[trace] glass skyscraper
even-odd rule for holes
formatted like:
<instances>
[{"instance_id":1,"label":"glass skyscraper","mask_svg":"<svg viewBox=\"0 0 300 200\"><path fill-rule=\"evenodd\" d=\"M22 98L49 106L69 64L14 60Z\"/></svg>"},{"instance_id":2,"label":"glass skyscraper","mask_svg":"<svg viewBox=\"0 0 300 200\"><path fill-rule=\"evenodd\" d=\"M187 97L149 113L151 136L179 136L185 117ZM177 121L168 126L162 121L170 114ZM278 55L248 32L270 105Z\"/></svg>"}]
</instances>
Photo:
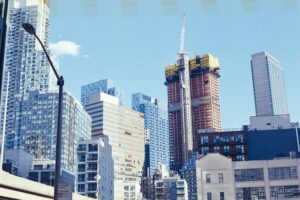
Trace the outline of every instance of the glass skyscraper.
<instances>
[{"instance_id":1,"label":"glass skyscraper","mask_svg":"<svg viewBox=\"0 0 300 200\"><path fill-rule=\"evenodd\" d=\"M25 32L21 25L26 22L31 23L35 28L37 33L47 49L48 45L49 15L49 10L48 5L45 1L39 0L15 0L12 8L9 13L6 50L6 59L5 66L8 71L8 90L7 94L8 100L7 104L6 125L6 147L10 149L16 148L20 148L21 140L20 133L17 132L16 120L15 119L17 114L21 112L16 106L18 100L20 101L27 96L30 90L37 90L45 92L49 90L56 89L56 80L54 74L38 41L32 36ZM53 55L52 58L56 67L58 66L58 61Z\"/></svg>"},{"instance_id":2,"label":"glass skyscraper","mask_svg":"<svg viewBox=\"0 0 300 200\"><path fill-rule=\"evenodd\" d=\"M288 114L287 98L286 95L284 77L283 71L278 61L267 52L263 51L263 52L256 53L252 55L251 65L252 73L253 84L255 103L256 112L256 116L273 115L277 115Z\"/></svg>"},{"instance_id":3,"label":"glass skyscraper","mask_svg":"<svg viewBox=\"0 0 300 200\"><path fill-rule=\"evenodd\" d=\"M30 91L28 95L20 101L16 101L16 108L20 111L16 114L15 123L16 127L15 130L16 134L19 139L19 148L31 154L37 159L55 160L56 150L56 137L57 125L58 103L58 92L48 92ZM84 139L90 139L91 135L91 118L83 108L79 101L77 101L69 92L64 92L63 103L62 139L62 168L72 172L76 172L76 150L78 141Z\"/></svg>"},{"instance_id":4,"label":"glass skyscraper","mask_svg":"<svg viewBox=\"0 0 300 200\"><path fill-rule=\"evenodd\" d=\"M22 24L26 22L32 24L35 28L37 34L48 49L49 13L48 1L42 0L15 0L12 8L9 13L9 19L7 37L5 70L3 82L8 86L2 88L2 96L1 102L5 102L7 96L7 105L1 105L1 126L6 125L5 133L5 145L7 149L21 149L33 155L36 159L55 160L56 144L56 132L58 105L58 92L56 84L56 78L43 50L41 46L36 39L22 28ZM76 150L78 139L90 139L91 131L91 118L85 111L80 103L69 93L65 91L63 102L62 141L62 168L71 172L76 172ZM58 67L58 60L50 53L51 59L55 67ZM7 108L7 113L3 114L4 108Z\"/></svg>"},{"instance_id":5,"label":"glass skyscraper","mask_svg":"<svg viewBox=\"0 0 300 200\"><path fill-rule=\"evenodd\" d=\"M169 141L168 118L168 114L167 107L162 101L150 97L141 93L136 93L132 95L132 108L137 111L144 113L145 122L146 138L146 146L145 167L144 165L145 170L149 170L151 177L154 173L156 168L160 165L164 165L168 170L169 168L170 156Z\"/></svg>"}]
</instances>

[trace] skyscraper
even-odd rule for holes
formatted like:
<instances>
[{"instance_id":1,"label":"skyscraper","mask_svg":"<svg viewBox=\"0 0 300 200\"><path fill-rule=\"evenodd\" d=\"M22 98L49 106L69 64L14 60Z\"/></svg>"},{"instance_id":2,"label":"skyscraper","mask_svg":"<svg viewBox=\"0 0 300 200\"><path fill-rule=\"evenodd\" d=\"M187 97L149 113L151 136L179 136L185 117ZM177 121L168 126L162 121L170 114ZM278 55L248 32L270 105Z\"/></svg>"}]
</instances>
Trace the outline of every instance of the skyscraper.
<instances>
[{"instance_id":1,"label":"skyscraper","mask_svg":"<svg viewBox=\"0 0 300 200\"><path fill-rule=\"evenodd\" d=\"M256 116L273 115L277 115L288 114L287 98L286 95L284 77L283 71L278 61L267 52L263 51L263 52L256 53L252 55L251 64L253 84L256 113Z\"/></svg>"},{"instance_id":2,"label":"skyscraper","mask_svg":"<svg viewBox=\"0 0 300 200\"><path fill-rule=\"evenodd\" d=\"M17 101L20 101L27 96L30 90L38 90L44 92L49 90L56 89L56 80L53 72L40 45L36 39L25 32L21 26L22 23L29 22L35 27L37 33L47 48L48 44L49 18L49 10L47 1L39 0L15 0L12 8L9 13L9 23L7 35L6 56L6 61L5 66L9 73L7 113L6 118L6 147L11 149L16 148L20 148L21 140L19 133L16 132L16 115L21 111L16 107ZM53 55L52 58L56 67L58 66L58 62Z\"/></svg>"},{"instance_id":3,"label":"skyscraper","mask_svg":"<svg viewBox=\"0 0 300 200\"><path fill-rule=\"evenodd\" d=\"M143 170L145 150L144 149L145 144L144 131L144 121L143 114L121 106L118 98L105 93L100 93L96 94L89 95L89 100L84 109L89 113L92 118L92 133L93 139L103 135L106 135L112 148L112 154L114 162L114 199L125 199L124 194L130 185L140 185Z\"/></svg>"},{"instance_id":4,"label":"skyscraper","mask_svg":"<svg viewBox=\"0 0 300 200\"><path fill-rule=\"evenodd\" d=\"M218 59L209 54L202 56L203 57L197 56L189 61L185 53L181 54L177 64L170 65L165 68L166 84L168 91L168 103L169 121L170 143L171 165L180 167L187 162L187 154L193 150L197 150L197 146L193 146L193 140L195 140L195 132L202 132L221 131L221 123L219 99L219 84L218 79L220 76L218 71L219 69L219 64Z\"/></svg>"},{"instance_id":5,"label":"skyscraper","mask_svg":"<svg viewBox=\"0 0 300 200\"><path fill-rule=\"evenodd\" d=\"M201 57L197 56L189 61L189 66L190 64L191 84L192 113L193 119L193 129L194 133L198 132L202 132L221 131L221 125L220 106L219 99L220 101L219 92L219 63L218 59L210 54L207 54Z\"/></svg>"},{"instance_id":6,"label":"skyscraper","mask_svg":"<svg viewBox=\"0 0 300 200\"><path fill-rule=\"evenodd\" d=\"M58 92L41 92L37 91L31 91L23 98L19 102L18 98L15 106L18 111L15 117L15 132L18 137L19 142L18 149L21 149L31 154L36 158L40 159L55 160L56 146L57 115L58 113ZM63 101L62 142L62 154L61 156L62 168L74 173L76 172L76 150L78 141L84 139L90 139L91 135L91 118L83 108L79 101L77 101L69 92L64 92Z\"/></svg>"},{"instance_id":7,"label":"skyscraper","mask_svg":"<svg viewBox=\"0 0 300 200\"><path fill-rule=\"evenodd\" d=\"M168 117L167 107L162 101L150 97L141 93L136 93L132 95L132 108L135 110L144 114L145 124L145 128L147 136L146 143L145 170L149 167L150 176L153 176L156 168L160 165L164 165L169 171L169 158L170 154L169 143Z\"/></svg>"}]
</instances>

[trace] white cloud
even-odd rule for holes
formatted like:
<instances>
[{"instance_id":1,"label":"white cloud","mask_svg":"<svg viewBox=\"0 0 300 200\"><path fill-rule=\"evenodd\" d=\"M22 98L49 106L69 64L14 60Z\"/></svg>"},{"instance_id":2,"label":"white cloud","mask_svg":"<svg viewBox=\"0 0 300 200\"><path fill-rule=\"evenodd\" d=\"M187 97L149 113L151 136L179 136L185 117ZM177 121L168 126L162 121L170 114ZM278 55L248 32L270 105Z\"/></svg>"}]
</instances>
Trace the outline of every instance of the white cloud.
<instances>
[{"instance_id":1,"label":"white cloud","mask_svg":"<svg viewBox=\"0 0 300 200\"><path fill-rule=\"evenodd\" d=\"M56 43L50 43L50 48L51 52L58 56L65 55L78 56L80 53L80 45L77 44L71 41L59 41Z\"/></svg>"}]
</instances>

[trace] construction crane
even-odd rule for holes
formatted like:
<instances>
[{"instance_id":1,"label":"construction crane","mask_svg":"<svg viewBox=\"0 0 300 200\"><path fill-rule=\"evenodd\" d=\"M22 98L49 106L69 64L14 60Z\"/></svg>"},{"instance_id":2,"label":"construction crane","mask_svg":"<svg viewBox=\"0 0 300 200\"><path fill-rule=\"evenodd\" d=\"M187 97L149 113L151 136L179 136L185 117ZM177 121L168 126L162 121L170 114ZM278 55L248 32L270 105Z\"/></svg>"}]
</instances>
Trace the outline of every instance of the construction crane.
<instances>
[{"instance_id":1,"label":"construction crane","mask_svg":"<svg viewBox=\"0 0 300 200\"><path fill-rule=\"evenodd\" d=\"M183 18L181 30L180 43L179 55L180 54L184 53L184 47L185 37L186 21L186 16L184 13Z\"/></svg>"}]
</instances>

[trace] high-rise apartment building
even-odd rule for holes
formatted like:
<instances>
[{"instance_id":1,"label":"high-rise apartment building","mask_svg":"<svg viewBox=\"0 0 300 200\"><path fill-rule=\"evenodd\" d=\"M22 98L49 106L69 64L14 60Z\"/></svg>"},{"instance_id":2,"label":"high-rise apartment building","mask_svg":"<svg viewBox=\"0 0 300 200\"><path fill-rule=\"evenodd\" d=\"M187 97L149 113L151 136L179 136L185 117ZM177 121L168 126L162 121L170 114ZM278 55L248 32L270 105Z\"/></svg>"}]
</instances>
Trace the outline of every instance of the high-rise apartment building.
<instances>
[{"instance_id":1,"label":"high-rise apartment building","mask_svg":"<svg viewBox=\"0 0 300 200\"><path fill-rule=\"evenodd\" d=\"M76 183L77 192L83 195L96 198L99 200L114 200L114 166L112 156L112 150L109 144L108 137L102 135L100 138L93 140L83 140L78 143L77 154L78 165L78 169Z\"/></svg>"},{"instance_id":2,"label":"high-rise apartment building","mask_svg":"<svg viewBox=\"0 0 300 200\"><path fill-rule=\"evenodd\" d=\"M219 63L218 59L210 54L207 54L201 57L197 55L195 58L188 60L186 54L179 54L181 55L177 63L169 66L165 67L166 84L168 91L169 130L170 134L170 143L171 165L180 167L187 162L186 152L187 148L190 151L196 148L193 144L195 139L195 133L203 132L220 131L221 129L221 123L219 97ZM191 113L191 120L189 120L189 113Z\"/></svg>"},{"instance_id":3,"label":"high-rise apartment building","mask_svg":"<svg viewBox=\"0 0 300 200\"><path fill-rule=\"evenodd\" d=\"M123 192L116 192L125 190L130 182L140 184L143 170L145 152L144 147L145 147L144 136L144 121L143 114L132 110L128 108L121 106L118 98L104 93L100 93L89 96L89 100L85 108L92 118L92 136L95 138L104 135L108 136L109 142L112 148L112 154L114 162L114 176L115 182L114 186L115 192L114 199L124 199Z\"/></svg>"},{"instance_id":4,"label":"high-rise apartment building","mask_svg":"<svg viewBox=\"0 0 300 200\"><path fill-rule=\"evenodd\" d=\"M17 111L15 118L15 134L18 139L18 149L21 149L31 154L36 158L43 159L55 160L56 150L57 117L58 111L58 92L45 92L35 91L30 91L26 97L22 98L20 101L17 99L15 107ZM76 154L77 142L81 139L89 139L91 135L91 118L83 108L79 101L77 101L69 92L64 92L63 102L62 141L62 151L61 160L63 169L73 172L76 172Z\"/></svg>"},{"instance_id":5,"label":"high-rise apartment building","mask_svg":"<svg viewBox=\"0 0 300 200\"><path fill-rule=\"evenodd\" d=\"M288 114L287 98L286 95L284 77L283 71L278 61L267 52L263 51L263 52L256 53L252 55L251 64L253 84L256 113L256 116L271 115L277 115Z\"/></svg>"},{"instance_id":6,"label":"high-rise apartment building","mask_svg":"<svg viewBox=\"0 0 300 200\"><path fill-rule=\"evenodd\" d=\"M26 22L32 24L35 28L37 34L45 45L46 49L48 47L49 15L48 1L40 0L15 0L13 7L10 11L9 14L6 50L6 61L5 66L9 73L7 110L6 117L6 147L10 149L16 148L20 148L21 142L21 135L17 132L16 117L21 111L16 107L17 101L22 101L30 90L37 90L45 92L51 89L56 89L56 79L53 72L39 43L35 38L24 31L21 25ZM57 59L51 56L55 66L58 67Z\"/></svg>"},{"instance_id":7,"label":"high-rise apartment building","mask_svg":"<svg viewBox=\"0 0 300 200\"><path fill-rule=\"evenodd\" d=\"M85 85L81 87L81 101L84 108L88 103L89 99L89 98L91 95L100 93L101 92L108 94L112 96L118 97L120 101L120 103L122 103L123 91L122 89L115 87L112 80L108 79L104 79L102 80Z\"/></svg>"},{"instance_id":8,"label":"high-rise apartment building","mask_svg":"<svg viewBox=\"0 0 300 200\"><path fill-rule=\"evenodd\" d=\"M153 177L156 167L160 165L164 165L169 171L169 158L170 154L169 143L168 117L167 107L162 101L150 97L141 93L136 93L132 95L132 108L135 110L144 114L145 124L146 144L145 167L144 165L145 171L145 176L149 169L149 175Z\"/></svg>"}]
</instances>

